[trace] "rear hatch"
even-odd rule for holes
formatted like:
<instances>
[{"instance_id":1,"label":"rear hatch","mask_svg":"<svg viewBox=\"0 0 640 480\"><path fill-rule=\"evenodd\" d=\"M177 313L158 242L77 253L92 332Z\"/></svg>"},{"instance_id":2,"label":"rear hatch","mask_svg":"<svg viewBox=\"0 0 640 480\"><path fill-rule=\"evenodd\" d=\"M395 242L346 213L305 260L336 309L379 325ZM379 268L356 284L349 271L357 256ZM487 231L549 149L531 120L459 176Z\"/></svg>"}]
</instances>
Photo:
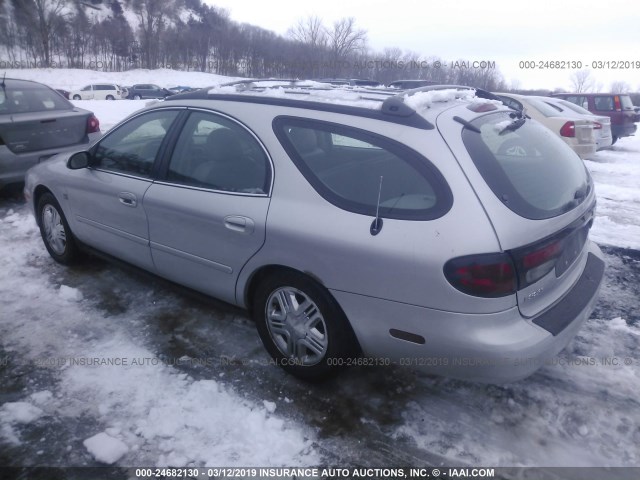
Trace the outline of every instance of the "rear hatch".
<instances>
[{"instance_id":1,"label":"rear hatch","mask_svg":"<svg viewBox=\"0 0 640 480\"><path fill-rule=\"evenodd\" d=\"M454 152L461 150L456 156L483 205L502 248L499 259L495 261L501 276L500 283L504 288L510 275L513 287L502 289L501 295L516 294L519 309L524 317L533 317L552 305L569 291L579 278L587 261L587 238L593 219L595 203L592 180L582 161L562 140L536 121L529 119L518 112L501 110L482 115L474 115L465 108L458 108L456 113L464 113L445 120L442 114L438 119L438 126ZM497 270L496 266L481 264L475 271L471 267L466 282L485 282L492 279L482 278L488 272L489 277Z\"/></svg>"}]
</instances>

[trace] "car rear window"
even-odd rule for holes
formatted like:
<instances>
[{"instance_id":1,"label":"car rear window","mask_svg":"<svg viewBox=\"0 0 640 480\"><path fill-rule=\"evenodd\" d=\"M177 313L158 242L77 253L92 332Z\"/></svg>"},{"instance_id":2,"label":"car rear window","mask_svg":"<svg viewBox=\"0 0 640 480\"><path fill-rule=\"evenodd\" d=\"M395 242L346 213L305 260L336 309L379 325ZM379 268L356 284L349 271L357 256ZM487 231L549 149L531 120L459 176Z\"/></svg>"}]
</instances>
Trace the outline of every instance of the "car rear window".
<instances>
[{"instance_id":1,"label":"car rear window","mask_svg":"<svg viewBox=\"0 0 640 480\"><path fill-rule=\"evenodd\" d=\"M381 217L410 220L429 220L441 217L451 208L453 202L452 193L443 176L430 161L415 151L388 138L358 129L332 123L291 117L279 117L274 122L274 131L290 157L307 180L322 197L338 207L351 212L374 216L378 210Z\"/></svg>"},{"instance_id":2,"label":"car rear window","mask_svg":"<svg viewBox=\"0 0 640 480\"><path fill-rule=\"evenodd\" d=\"M533 219L552 218L573 209L585 199L591 187L590 177L581 159L559 138L552 132L535 121L519 118L514 113L498 112L477 119L470 123L480 131L468 127L463 130L463 141L470 155L481 174L496 196L510 209L522 217Z\"/></svg>"},{"instance_id":3,"label":"car rear window","mask_svg":"<svg viewBox=\"0 0 640 480\"><path fill-rule=\"evenodd\" d=\"M5 89L0 91L0 114L7 113L17 113L38 112L56 110L68 110L74 107L57 92L47 87L34 84L25 84L27 85L14 86L8 85Z\"/></svg>"}]
</instances>

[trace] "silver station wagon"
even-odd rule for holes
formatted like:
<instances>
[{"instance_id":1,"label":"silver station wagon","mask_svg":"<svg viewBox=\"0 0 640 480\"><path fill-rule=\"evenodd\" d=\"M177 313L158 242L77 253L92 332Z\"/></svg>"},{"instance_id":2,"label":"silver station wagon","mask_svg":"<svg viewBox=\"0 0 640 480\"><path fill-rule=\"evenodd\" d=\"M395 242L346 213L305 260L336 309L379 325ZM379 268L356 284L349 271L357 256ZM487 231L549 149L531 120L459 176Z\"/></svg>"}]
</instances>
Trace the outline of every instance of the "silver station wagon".
<instances>
[{"instance_id":1,"label":"silver station wagon","mask_svg":"<svg viewBox=\"0 0 640 480\"><path fill-rule=\"evenodd\" d=\"M410 365L433 373L484 382L514 381L530 375L566 346L593 310L605 268L600 250L588 238L596 203L592 179L579 157L559 138L537 122L507 108L483 91L460 87L434 86L405 91L333 86L314 82L245 82L177 95L137 112L110 131L88 151L60 155L29 170L24 188L51 257L62 263L74 262L82 249L96 250L250 311L265 347L278 365L302 379L322 379L353 363Z\"/></svg>"}]
</instances>

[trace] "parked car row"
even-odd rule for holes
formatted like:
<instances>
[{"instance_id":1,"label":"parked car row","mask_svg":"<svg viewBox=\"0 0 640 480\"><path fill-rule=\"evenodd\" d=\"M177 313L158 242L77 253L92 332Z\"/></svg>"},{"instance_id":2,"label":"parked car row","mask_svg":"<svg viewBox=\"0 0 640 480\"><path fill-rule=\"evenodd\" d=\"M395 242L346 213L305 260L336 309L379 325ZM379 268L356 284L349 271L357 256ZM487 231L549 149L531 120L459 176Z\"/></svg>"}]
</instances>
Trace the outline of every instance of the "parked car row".
<instances>
[{"instance_id":1,"label":"parked car row","mask_svg":"<svg viewBox=\"0 0 640 480\"><path fill-rule=\"evenodd\" d=\"M622 137L634 135L637 129L635 123L640 121L640 114L634 106L629 95L624 94L602 93L555 93L554 97L563 99L582 107L592 113L597 115L606 116L611 119L611 124L613 143Z\"/></svg>"},{"instance_id":2,"label":"parked car row","mask_svg":"<svg viewBox=\"0 0 640 480\"><path fill-rule=\"evenodd\" d=\"M423 92L369 91L359 101L352 87L339 87L328 95L325 88L286 86L273 96L267 87L244 83L240 89L214 88L173 96L136 112L91 147L64 154L28 170L24 193L39 225L45 247L55 260L65 264L77 261L82 250L98 250L183 285L247 309L255 321L263 344L278 366L303 379L321 379L334 374L361 355L384 364L417 365L433 373L486 382L512 381L528 376L564 348L591 314L605 270L601 252L587 237L594 218L595 196L593 180L582 162L565 143L538 122L460 86Z\"/></svg>"},{"instance_id":3,"label":"parked car row","mask_svg":"<svg viewBox=\"0 0 640 480\"><path fill-rule=\"evenodd\" d=\"M130 99L134 100L149 99L163 99L171 95L195 90L187 86L180 86L169 89L163 88L153 84L138 84L124 87L117 84L103 83L99 84L90 84L80 89L69 92L62 90L57 90L66 98L74 100L107 100Z\"/></svg>"}]
</instances>

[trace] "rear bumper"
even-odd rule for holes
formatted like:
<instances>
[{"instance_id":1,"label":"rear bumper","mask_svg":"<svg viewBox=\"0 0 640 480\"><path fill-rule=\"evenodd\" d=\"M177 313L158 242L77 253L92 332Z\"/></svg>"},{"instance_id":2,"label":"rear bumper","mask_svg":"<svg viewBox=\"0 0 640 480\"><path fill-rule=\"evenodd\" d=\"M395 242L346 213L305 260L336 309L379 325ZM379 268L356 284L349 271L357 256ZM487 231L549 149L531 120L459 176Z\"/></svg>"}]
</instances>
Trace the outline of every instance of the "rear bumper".
<instances>
[{"instance_id":1,"label":"rear bumper","mask_svg":"<svg viewBox=\"0 0 640 480\"><path fill-rule=\"evenodd\" d=\"M447 312L337 291L331 291L350 320L365 356L398 365L414 367L427 372L457 378L490 383L500 383L520 380L527 377L546 364L572 340L581 326L589 317L594 307L604 273L604 262L599 248L590 242L585 269L578 280L561 300L541 314L529 319L522 317L517 307L505 311L489 314L467 314ZM404 339L398 338L398 332L405 332Z\"/></svg>"},{"instance_id":2,"label":"rear bumper","mask_svg":"<svg viewBox=\"0 0 640 480\"><path fill-rule=\"evenodd\" d=\"M583 159L597 152L597 144L574 144L569 146Z\"/></svg>"},{"instance_id":3,"label":"rear bumper","mask_svg":"<svg viewBox=\"0 0 640 480\"><path fill-rule=\"evenodd\" d=\"M46 160L56 154L75 150L79 151L88 148L91 144L102 136L102 132L88 134L86 142L59 148L50 149L20 154L15 154L5 146L0 146L0 189L7 185L17 183L23 183L26 171L33 166Z\"/></svg>"}]
</instances>

